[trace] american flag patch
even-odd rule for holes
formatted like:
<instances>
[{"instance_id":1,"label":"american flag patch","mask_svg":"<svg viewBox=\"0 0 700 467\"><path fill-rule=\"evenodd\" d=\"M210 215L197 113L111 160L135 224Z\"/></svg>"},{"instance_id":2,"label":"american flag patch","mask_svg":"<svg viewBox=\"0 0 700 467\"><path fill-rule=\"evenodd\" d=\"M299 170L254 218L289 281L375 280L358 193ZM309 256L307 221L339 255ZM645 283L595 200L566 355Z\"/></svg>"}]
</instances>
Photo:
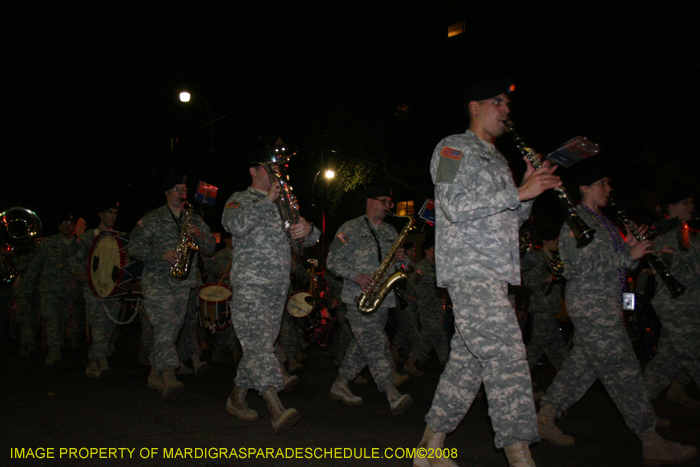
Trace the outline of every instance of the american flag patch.
<instances>
[{"instance_id":1,"label":"american flag patch","mask_svg":"<svg viewBox=\"0 0 700 467\"><path fill-rule=\"evenodd\" d=\"M421 269L417 269L415 272L417 273L415 274L422 275L420 276L424 275L424 273Z\"/></svg>"},{"instance_id":2,"label":"american flag patch","mask_svg":"<svg viewBox=\"0 0 700 467\"><path fill-rule=\"evenodd\" d=\"M145 224L143 220L144 219L139 219L141 220L137 221L137 225L142 228L146 227L145 226Z\"/></svg>"},{"instance_id":3,"label":"american flag patch","mask_svg":"<svg viewBox=\"0 0 700 467\"><path fill-rule=\"evenodd\" d=\"M337 237L344 245L348 240L348 239L343 232L339 232L337 236Z\"/></svg>"},{"instance_id":4,"label":"american flag patch","mask_svg":"<svg viewBox=\"0 0 700 467\"><path fill-rule=\"evenodd\" d=\"M231 201L224 207L229 208L238 208L240 205L240 203L235 201Z\"/></svg>"},{"instance_id":5,"label":"american flag patch","mask_svg":"<svg viewBox=\"0 0 700 467\"><path fill-rule=\"evenodd\" d=\"M461 159L463 152L449 147L444 147L440 153L440 155L451 159L459 161Z\"/></svg>"}]
</instances>

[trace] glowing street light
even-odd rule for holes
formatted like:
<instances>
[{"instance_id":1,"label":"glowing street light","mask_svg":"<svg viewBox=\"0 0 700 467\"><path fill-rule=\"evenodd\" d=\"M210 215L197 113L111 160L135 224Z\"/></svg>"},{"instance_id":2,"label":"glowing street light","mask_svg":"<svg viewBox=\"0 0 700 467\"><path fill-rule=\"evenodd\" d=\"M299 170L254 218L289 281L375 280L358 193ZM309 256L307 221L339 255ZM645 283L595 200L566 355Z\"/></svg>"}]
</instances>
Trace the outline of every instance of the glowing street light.
<instances>
[{"instance_id":1,"label":"glowing street light","mask_svg":"<svg viewBox=\"0 0 700 467\"><path fill-rule=\"evenodd\" d=\"M181 102L185 102L185 103L190 101L191 97L190 93L186 91L184 91L179 94L179 98Z\"/></svg>"},{"instance_id":2,"label":"glowing street light","mask_svg":"<svg viewBox=\"0 0 700 467\"><path fill-rule=\"evenodd\" d=\"M331 169L327 169L324 174L325 178L331 180L329 179L333 179L335 176L335 172Z\"/></svg>"}]
</instances>

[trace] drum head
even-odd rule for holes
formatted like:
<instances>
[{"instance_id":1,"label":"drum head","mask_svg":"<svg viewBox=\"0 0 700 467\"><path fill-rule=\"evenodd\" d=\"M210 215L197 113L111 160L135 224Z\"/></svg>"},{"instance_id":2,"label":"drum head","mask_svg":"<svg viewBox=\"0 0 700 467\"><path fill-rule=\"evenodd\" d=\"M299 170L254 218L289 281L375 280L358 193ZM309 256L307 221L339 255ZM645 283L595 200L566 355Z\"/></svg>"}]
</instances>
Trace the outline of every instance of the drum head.
<instances>
[{"instance_id":1,"label":"drum head","mask_svg":"<svg viewBox=\"0 0 700 467\"><path fill-rule=\"evenodd\" d=\"M287 305L287 310L290 315L297 318L302 318L308 315L313 309L316 303L315 298L308 293L304 292L298 292L289 299Z\"/></svg>"},{"instance_id":2,"label":"drum head","mask_svg":"<svg viewBox=\"0 0 700 467\"><path fill-rule=\"evenodd\" d=\"M211 284L206 284L202 286L199 290L199 298L207 302L211 302L215 303L225 301L230 299L232 295L231 289L225 284L220 284L215 283Z\"/></svg>"},{"instance_id":3,"label":"drum head","mask_svg":"<svg viewBox=\"0 0 700 467\"><path fill-rule=\"evenodd\" d=\"M123 280L123 266L126 262L126 256L123 243L117 235L109 231L105 231L98 235L94 240L88 254L88 266L87 270L88 284L95 295L99 298L106 298L110 296L116 287Z\"/></svg>"}]
</instances>

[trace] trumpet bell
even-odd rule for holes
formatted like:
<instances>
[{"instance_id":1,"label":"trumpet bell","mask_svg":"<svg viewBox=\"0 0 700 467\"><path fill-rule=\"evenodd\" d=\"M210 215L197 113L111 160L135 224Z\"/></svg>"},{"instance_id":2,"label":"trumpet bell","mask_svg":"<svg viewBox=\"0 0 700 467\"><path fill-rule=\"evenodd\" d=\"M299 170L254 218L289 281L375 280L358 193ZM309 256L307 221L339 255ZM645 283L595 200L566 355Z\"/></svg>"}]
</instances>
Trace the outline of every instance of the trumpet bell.
<instances>
[{"instance_id":1,"label":"trumpet bell","mask_svg":"<svg viewBox=\"0 0 700 467\"><path fill-rule=\"evenodd\" d=\"M9 245L16 246L26 246L31 244L40 235L42 228L42 223L38 216L32 211L26 208L17 206L8 209L0 213L0 238Z\"/></svg>"}]
</instances>

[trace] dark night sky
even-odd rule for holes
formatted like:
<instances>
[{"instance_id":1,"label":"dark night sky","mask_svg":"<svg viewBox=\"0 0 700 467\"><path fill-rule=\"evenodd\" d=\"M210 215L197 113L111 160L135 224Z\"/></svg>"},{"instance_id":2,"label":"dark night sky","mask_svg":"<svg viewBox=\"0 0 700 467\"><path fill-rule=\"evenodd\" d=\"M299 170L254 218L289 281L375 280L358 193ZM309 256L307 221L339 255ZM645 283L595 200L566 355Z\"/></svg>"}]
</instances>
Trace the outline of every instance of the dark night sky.
<instances>
[{"instance_id":1,"label":"dark night sky","mask_svg":"<svg viewBox=\"0 0 700 467\"><path fill-rule=\"evenodd\" d=\"M19 204L36 210L45 222L45 233L54 233L57 212L73 211L95 224L90 202L110 192L123 202L117 229L129 230L143 213L163 203L159 180L173 168L220 186L217 208L209 214L214 220L227 196L249 184L244 164L248 154L279 136L299 149L290 169L291 181L301 201L303 215L318 222L318 210L310 207L311 186L324 154L328 163L341 164L338 153L348 156L385 154L397 175L421 193L431 193L427 162L436 141L467 126L458 95L471 80L510 74L518 85L512 113L524 138L540 152L547 152L579 133L598 143L619 167L618 186L637 197L639 206L651 204L656 192L671 183L698 184L698 91L694 80L699 45L696 21L688 12L655 2L629 9L595 8L589 3L566 2L566 10L530 6L534 2L388 1L364 8L359 4L257 2L254 8L243 2L170 2L156 5L109 2L80 6L56 2L47 7L28 5L8 9L3 16L3 85L2 191L0 209ZM188 106L177 101L177 93L185 87L206 97L214 120L211 144L206 108L196 95ZM468 32L447 40L447 26L465 18ZM393 112L401 103L410 106L411 115L400 119ZM169 141L178 136L178 149L171 154ZM401 195L418 198L410 189Z\"/></svg>"}]
</instances>

